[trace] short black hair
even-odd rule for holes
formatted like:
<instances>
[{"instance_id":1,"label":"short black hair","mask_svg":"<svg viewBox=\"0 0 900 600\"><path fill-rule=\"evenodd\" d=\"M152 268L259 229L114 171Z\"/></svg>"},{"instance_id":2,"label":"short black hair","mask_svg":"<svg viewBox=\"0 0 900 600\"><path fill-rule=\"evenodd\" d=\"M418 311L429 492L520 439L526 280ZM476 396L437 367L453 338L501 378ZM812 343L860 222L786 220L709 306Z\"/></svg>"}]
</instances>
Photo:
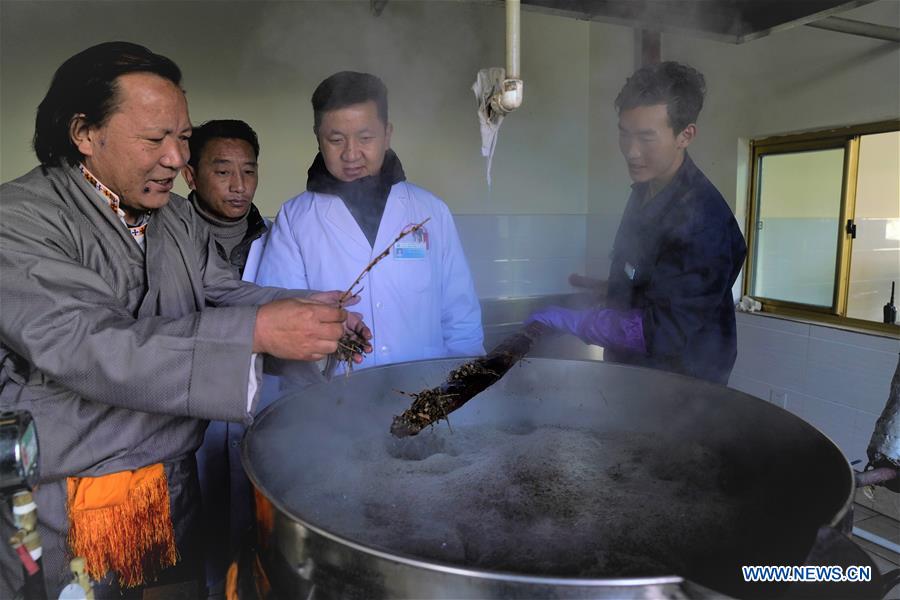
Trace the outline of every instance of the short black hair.
<instances>
[{"instance_id":1,"label":"short black hair","mask_svg":"<svg viewBox=\"0 0 900 600\"><path fill-rule=\"evenodd\" d=\"M703 105L706 89L705 78L700 72L690 66L670 61L645 66L635 72L627 81L615 100L615 106L618 112L642 106L666 104L669 124L677 135L689 125L696 122Z\"/></svg>"},{"instance_id":2,"label":"short black hair","mask_svg":"<svg viewBox=\"0 0 900 600\"><path fill-rule=\"evenodd\" d=\"M33 147L40 163L47 166L61 165L65 158L72 166L84 159L71 140L69 132L72 119L76 114L84 114L86 123L91 126L102 125L117 108L119 101L117 78L127 73L144 72L155 74L180 86L182 77L181 70L171 59L154 53L145 47L127 42L118 41L98 44L76 54L64 62L55 73L47 93L37 109Z\"/></svg>"},{"instance_id":3,"label":"short black hair","mask_svg":"<svg viewBox=\"0 0 900 600\"><path fill-rule=\"evenodd\" d=\"M189 165L196 169L198 165L204 148L209 141L215 139L237 139L245 141L253 148L254 154L258 160L260 149L257 134L247 123L241 120L210 120L197 127L193 128L189 141L190 153Z\"/></svg>"},{"instance_id":4,"label":"short black hair","mask_svg":"<svg viewBox=\"0 0 900 600\"><path fill-rule=\"evenodd\" d=\"M318 85L312 96L311 100L314 113L314 130L317 134L324 113L356 104L374 101L377 107L379 117L386 126L388 122L388 111L387 88L381 79L371 74L351 71L342 71L329 76Z\"/></svg>"}]
</instances>

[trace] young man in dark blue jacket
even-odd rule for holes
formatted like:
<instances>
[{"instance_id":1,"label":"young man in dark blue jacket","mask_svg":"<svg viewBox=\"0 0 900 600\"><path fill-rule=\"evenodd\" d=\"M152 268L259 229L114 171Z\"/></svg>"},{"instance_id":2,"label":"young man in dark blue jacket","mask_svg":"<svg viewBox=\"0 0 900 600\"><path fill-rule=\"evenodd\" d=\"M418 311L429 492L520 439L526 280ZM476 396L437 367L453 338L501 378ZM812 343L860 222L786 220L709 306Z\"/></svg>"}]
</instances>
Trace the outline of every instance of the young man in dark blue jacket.
<instances>
[{"instance_id":1,"label":"young man in dark blue jacket","mask_svg":"<svg viewBox=\"0 0 900 600\"><path fill-rule=\"evenodd\" d=\"M599 307L578 311L549 306L528 318L576 335L586 342L603 346L607 360L667 370L726 384L736 357L736 327L731 289L741 269L747 248L731 209L720 193L693 162L686 150L696 135L696 122L703 103L706 82L696 69L671 61L642 67L630 77L614 102L619 116L619 145L634 184L614 242L606 301Z\"/></svg>"}]
</instances>

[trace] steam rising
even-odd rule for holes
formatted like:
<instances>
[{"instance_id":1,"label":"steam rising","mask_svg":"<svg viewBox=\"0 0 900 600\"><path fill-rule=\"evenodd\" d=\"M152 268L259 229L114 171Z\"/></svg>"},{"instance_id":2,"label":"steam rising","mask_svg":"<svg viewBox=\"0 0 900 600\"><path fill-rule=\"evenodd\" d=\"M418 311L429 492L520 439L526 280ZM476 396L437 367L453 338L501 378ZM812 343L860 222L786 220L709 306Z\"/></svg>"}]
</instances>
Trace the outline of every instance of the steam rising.
<instances>
[{"instance_id":1,"label":"steam rising","mask_svg":"<svg viewBox=\"0 0 900 600\"><path fill-rule=\"evenodd\" d=\"M655 436L620 433L597 434L581 430L521 425L507 428L474 426L404 440L382 437L358 440L351 450L365 479L348 482L345 469L325 464L303 471L284 499L313 522L325 524L334 533L393 553L488 570L559 576L647 576L690 572L702 555L721 552L732 537L741 502L722 489L722 461L709 449L697 444L661 443Z\"/></svg>"}]
</instances>

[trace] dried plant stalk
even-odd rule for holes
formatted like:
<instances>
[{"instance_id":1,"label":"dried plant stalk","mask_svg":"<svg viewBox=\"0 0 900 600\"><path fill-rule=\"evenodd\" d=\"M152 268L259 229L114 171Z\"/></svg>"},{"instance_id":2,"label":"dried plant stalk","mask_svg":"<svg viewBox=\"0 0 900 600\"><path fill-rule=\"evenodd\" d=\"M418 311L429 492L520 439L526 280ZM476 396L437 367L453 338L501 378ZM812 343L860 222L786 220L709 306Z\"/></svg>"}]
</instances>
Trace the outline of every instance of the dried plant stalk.
<instances>
[{"instance_id":1,"label":"dried plant stalk","mask_svg":"<svg viewBox=\"0 0 900 600\"><path fill-rule=\"evenodd\" d=\"M410 408L394 418L390 431L394 436L399 438L416 435L424 428L433 425L441 419L449 420L448 415L462 406L473 397L501 379L503 375L531 349L534 340L548 331L547 327L539 323L531 323L524 330L505 339L487 355L461 365L452 371L442 385L415 393L404 393L414 399Z\"/></svg>"},{"instance_id":2,"label":"dried plant stalk","mask_svg":"<svg viewBox=\"0 0 900 600\"><path fill-rule=\"evenodd\" d=\"M421 229L430 220L430 216L420 223L414 225L407 229L402 231L380 254L373 259L359 275L350 286L342 295L339 300L339 306L342 307L347 298L355 295L353 290L365 275L381 260L387 256L394 245L404 237Z\"/></svg>"},{"instance_id":3,"label":"dried plant stalk","mask_svg":"<svg viewBox=\"0 0 900 600\"><path fill-rule=\"evenodd\" d=\"M329 380L339 364L344 364L347 376L352 372L354 354L363 354L366 342L358 332L354 331L345 333L338 342L338 350L327 358L324 374ZM430 220L430 216L423 221L404 230L378 255L369 263L339 299L338 306L342 309L347 299L359 293L362 289L353 291L362 279L375 265L389 254L394 245L406 236L420 230Z\"/></svg>"}]
</instances>

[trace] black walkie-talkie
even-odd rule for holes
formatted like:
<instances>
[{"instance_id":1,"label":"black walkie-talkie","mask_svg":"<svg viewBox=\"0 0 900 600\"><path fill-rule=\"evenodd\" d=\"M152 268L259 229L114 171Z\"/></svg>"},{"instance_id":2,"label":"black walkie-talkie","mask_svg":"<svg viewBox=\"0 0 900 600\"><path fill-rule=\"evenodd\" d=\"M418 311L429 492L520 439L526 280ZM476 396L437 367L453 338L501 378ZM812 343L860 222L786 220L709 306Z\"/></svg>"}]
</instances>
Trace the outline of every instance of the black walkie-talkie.
<instances>
[{"instance_id":1,"label":"black walkie-talkie","mask_svg":"<svg viewBox=\"0 0 900 600\"><path fill-rule=\"evenodd\" d=\"M894 303L894 290L895 282L892 281L892 285L890 302L884 305L883 310L884 323L889 324L895 324L897 320L897 309Z\"/></svg>"}]
</instances>

